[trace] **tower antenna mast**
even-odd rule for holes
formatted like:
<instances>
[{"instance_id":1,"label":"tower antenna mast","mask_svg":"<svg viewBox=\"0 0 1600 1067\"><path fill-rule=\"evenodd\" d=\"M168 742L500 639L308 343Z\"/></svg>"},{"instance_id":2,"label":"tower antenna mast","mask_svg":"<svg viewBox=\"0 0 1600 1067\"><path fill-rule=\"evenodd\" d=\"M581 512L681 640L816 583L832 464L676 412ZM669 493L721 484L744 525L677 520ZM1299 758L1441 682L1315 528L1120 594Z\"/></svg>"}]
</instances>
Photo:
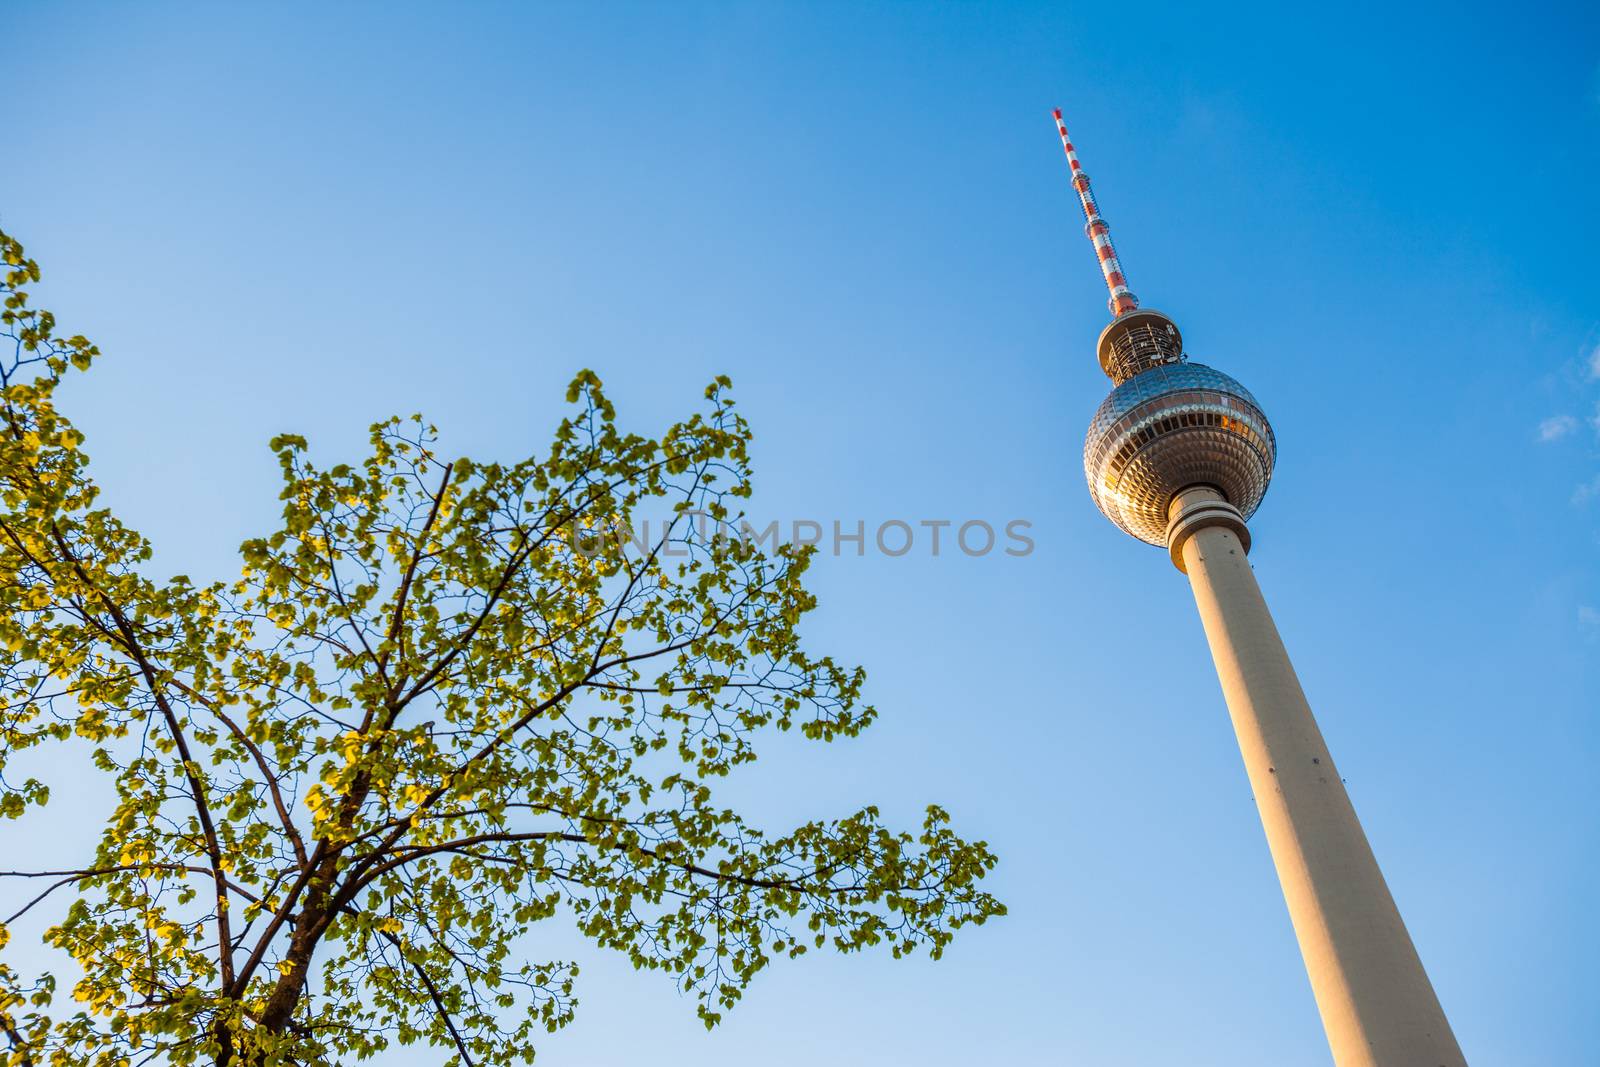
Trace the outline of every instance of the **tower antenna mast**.
<instances>
[{"instance_id":1,"label":"tower antenna mast","mask_svg":"<svg viewBox=\"0 0 1600 1067\"><path fill-rule=\"evenodd\" d=\"M1088 174L1083 170L1063 120L1061 108L1055 108L1052 112L1071 171L1071 181L1078 194L1085 217L1085 231L1095 248L1109 293L1108 307L1114 319L1139 307L1138 299L1129 288L1111 238L1109 226L1101 215L1094 199Z\"/></svg>"}]
</instances>

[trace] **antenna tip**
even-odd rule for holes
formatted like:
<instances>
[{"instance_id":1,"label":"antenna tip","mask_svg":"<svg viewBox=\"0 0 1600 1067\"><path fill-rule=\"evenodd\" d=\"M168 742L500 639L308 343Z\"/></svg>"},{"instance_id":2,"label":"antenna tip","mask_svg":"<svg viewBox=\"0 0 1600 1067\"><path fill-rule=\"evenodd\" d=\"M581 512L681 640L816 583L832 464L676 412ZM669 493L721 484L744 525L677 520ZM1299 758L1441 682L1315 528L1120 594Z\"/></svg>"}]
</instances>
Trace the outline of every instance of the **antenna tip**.
<instances>
[{"instance_id":1,"label":"antenna tip","mask_svg":"<svg viewBox=\"0 0 1600 1067\"><path fill-rule=\"evenodd\" d=\"M1062 117L1062 110L1058 107L1053 109L1052 110L1052 114L1055 119L1060 120Z\"/></svg>"}]
</instances>

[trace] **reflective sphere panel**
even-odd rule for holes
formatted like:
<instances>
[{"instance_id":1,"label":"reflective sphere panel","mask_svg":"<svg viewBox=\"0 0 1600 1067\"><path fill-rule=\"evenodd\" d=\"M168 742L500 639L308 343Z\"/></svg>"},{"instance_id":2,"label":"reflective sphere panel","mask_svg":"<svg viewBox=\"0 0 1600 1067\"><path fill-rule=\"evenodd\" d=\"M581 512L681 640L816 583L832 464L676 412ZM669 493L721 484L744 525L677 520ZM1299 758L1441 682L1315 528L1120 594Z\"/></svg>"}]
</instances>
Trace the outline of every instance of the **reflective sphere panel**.
<instances>
[{"instance_id":1,"label":"reflective sphere panel","mask_svg":"<svg viewBox=\"0 0 1600 1067\"><path fill-rule=\"evenodd\" d=\"M1155 545L1165 545L1168 503L1181 489L1198 484L1214 486L1248 519L1258 507L1270 481L1275 459L1275 439L1268 421L1249 391L1231 377L1204 365L1186 362L1154 367L1132 377L1112 391L1094 415L1084 445L1085 476L1095 504L1112 522L1133 536Z\"/></svg>"}]
</instances>

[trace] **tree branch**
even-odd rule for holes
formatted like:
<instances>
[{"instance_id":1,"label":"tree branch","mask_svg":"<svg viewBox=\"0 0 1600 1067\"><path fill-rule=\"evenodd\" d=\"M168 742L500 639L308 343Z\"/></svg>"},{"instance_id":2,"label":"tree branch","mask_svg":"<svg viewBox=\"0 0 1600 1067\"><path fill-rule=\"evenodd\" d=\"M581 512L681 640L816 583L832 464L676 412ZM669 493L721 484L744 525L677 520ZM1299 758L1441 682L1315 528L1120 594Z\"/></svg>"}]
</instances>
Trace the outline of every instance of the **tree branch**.
<instances>
[{"instance_id":1,"label":"tree branch","mask_svg":"<svg viewBox=\"0 0 1600 1067\"><path fill-rule=\"evenodd\" d=\"M14 922L59 888L95 877L119 872L135 870L152 870L181 871L200 874L210 877L213 873L209 868L196 865L165 863L148 863L144 864L127 864L87 869L30 872L16 871L0 871L0 878L19 878L30 879L56 876L59 880L52 884L16 912L2 920L0 924L9 924ZM224 878L224 886L249 901L259 903L260 898L243 887Z\"/></svg>"}]
</instances>

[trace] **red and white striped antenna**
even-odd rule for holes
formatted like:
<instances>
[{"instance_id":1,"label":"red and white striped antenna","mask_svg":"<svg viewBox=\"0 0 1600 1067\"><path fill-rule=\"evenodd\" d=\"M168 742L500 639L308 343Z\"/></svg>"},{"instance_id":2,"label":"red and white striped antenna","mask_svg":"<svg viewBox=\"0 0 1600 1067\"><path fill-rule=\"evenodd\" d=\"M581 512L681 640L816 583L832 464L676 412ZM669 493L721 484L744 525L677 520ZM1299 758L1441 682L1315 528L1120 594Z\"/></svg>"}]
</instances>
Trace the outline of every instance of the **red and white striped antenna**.
<instances>
[{"instance_id":1,"label":"red and white striped antenna","mask_svg":"<svg viewBox=\"0 0 1600 1067\"><path fill-rule=\"evenodd\" d=\"M1129 288L1112 242L1108 225L1100 214L1092 193L1089 178L1082 168L1062 118L1062 111L1057 107L1052 112L1072 174L1071 180L1078 194L1086 221L1085 231L1095 248L1110 296L1107 304L1114 319L1138 308L1138 299Z\"/></svg>"}]
</instances>

